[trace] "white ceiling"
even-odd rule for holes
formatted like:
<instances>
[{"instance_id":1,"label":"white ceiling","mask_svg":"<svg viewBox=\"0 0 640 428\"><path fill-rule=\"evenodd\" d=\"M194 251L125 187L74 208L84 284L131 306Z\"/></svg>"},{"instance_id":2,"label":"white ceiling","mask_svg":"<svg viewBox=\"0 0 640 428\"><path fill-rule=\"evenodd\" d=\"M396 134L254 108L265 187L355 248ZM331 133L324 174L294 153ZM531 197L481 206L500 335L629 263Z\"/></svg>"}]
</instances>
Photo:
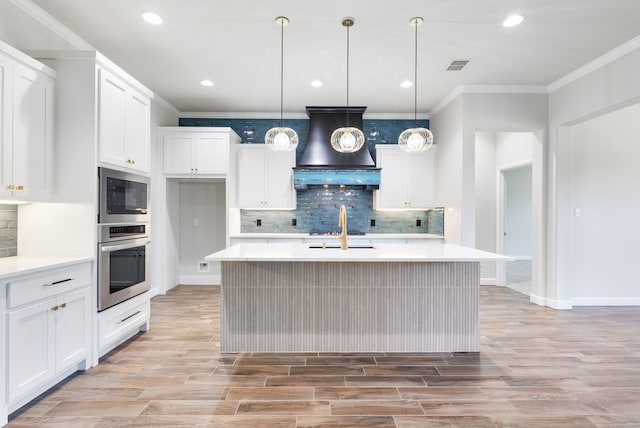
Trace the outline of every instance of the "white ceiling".
<instances>
[{"instance_id":1,"label":"white ceiling","mask_svg":"<svg viewBox=\"0 0 640 428\"><path fill-rule=\"evenodd\" d=\"M426 22L418 30L419 43L418 112L425 113L459 85L547 85L640 34L640 0L320 0L60 0L32 0L94 47L181 111L192 112L280 112L280 28L274 22L278 15L286 15L291 22L284 30L285 58L284 113L303 113L306 105L344 105L346 101L346 29L340 24L344 16L353 16L357 22L351 30L350 85L350 105L368 106L367 113L413 113L413 88L403 89L398 85L405 80L413 80L414 29L408 24L411 17L422 16ZM516 28L502 28L501 21L513 11L524 15L525 21ZM151 26L139 17L144 11L154 11L165 19L161 26ZM451 60L470 59L464 71L446 72ZM319 89L309 86L312 79L321 79L325 85ZM206 78L215 82L212 88L202 87L199 82Z\"/></svg>"}]
</instances>

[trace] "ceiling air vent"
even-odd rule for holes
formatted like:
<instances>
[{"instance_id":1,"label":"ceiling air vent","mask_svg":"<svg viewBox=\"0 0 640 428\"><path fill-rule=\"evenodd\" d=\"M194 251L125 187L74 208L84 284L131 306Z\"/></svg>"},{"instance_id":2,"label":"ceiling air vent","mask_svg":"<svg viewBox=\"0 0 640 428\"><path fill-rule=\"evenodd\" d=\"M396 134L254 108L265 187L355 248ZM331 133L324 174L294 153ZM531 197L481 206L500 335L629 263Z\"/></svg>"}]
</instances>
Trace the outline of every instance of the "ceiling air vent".
<instances>
[{"instance_id":1,"label":"ceiling air vent","mask_svg":"<svg viewBox=\"0 0 640 428\"><path fill-rule=\"evenodd\" d=\"M451 64L447 67L447 71L459 71L463 69L467 64L470 60L455 60L451 62Z\"/></svg>"}]
</instances>

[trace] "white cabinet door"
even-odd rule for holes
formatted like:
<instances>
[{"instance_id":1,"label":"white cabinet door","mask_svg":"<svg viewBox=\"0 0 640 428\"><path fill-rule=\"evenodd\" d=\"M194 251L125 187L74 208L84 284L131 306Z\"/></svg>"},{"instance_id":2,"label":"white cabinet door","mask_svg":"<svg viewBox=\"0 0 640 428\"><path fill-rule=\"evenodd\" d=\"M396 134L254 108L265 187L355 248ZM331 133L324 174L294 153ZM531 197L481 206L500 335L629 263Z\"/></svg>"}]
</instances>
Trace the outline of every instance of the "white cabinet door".
<instances>
[{"instance_id":1,"label":"white cabinet door","mask_svg":"<svg viewBox=\"0 0 640 428\"><path fill-rule=\"evenodd\" d=\"M15 196L30 199L46 199L49 193L52 174L51 167L53 132L53 113L54 83L52 79L30 68L17 64L14 66L13 105L13 183L16 187Z\"/></svg>"},{"instance_id":2,"label":"white cabinet door","mask_svg":"<svg viewBox=\"0 0 640 428\"><path fill-rule=\"evenodd\" d=\"M61 296L57 302L59 309L56 313L56 370L60 371L78 363L85 358L88 352L87 347L87 308L89 297L89 290L85 287L84 289Z\"/></svg>"},{"instance_id":3,"label":"white cabinet door","mask_svg":"<svg viewBox=\"0 0 640 428\"><path fill-rule=\"evenodd\" d=\"M50 76L0 55L0 95L2 154L1 194L11 198L30 200L47 200L51 193L52 169L54 81Z\"/></svg>"},{"instance_id":4,"label":"white cabinet door","mask_svg":"<svg viewBox=\"0 0 640 428\"><path fill-rule=\"evenodd\" d=\"M265 154L265 197L268 207L275 208L295 208L295 193L293 189L293 168L295 165L295 152L277 152L266 149Z\"/></svg>"},{"instance_id":5,"label":"white cabinet door","mask_svg":"<svg viewBox=\"0 0 640 428\"><path fill-rule=\"evenodd\" d=\"M146 97L132 90L127 95L126 101L125 128L125 158L129 160L128 165L131 168L143 172L150 172L150 100Z\"/></svg>"},{"instance_id":6,"label":"white cabinet door","mask_svg":"<svg viewBox=\"0 0 640 428\"><path fill-rule=\"evenodd\" d=\"M55 327L56 313L59 309L55 303L55 298L43 302L25 307L8 313L8 389L9 401L12 401L51 378L55 373Z\"/></svg>"},{"instance_id":7,"label":"white cabinet door","mask_svg":"<svg viewBox=\"0 0 640 428\"><path fill-rule=\"evenodd\" d=\"M193 142L194 146L193 152L194 156L193 164L195 165L197 174L211 174L213 175L226 174L228 170L228 136L223 134L203 134L195 137Z\"/></svg>"},{"instance_id":8,"label":"white cabinet door","mask_svg":"<svg viewBox=\"0 0 640 428\"><path fill-rule=\"evenodd\" d=\"M108 72L100 68L99 73L100 78L99 83L99 100L98 123L100 161L120 166L127 166L125 150L125 135L126 131L125 124L125 115L127 100L127 87L125 83Z\"/></svg>"},{"instance_id":9,"label":"white cabinet door","mask_svg":"<svg viewBox=\"0 0 640 428\"><path fill-rule=\"evenodd\" d=\"M193 171L192 157L193 137L189 135L165 135L164 140L164 170L165 174L191 174Z\"/></svg>"},{"instance_id":10,"label":"white cabinet door","mask_svg":"<svg viewBox=\"0 0 640 428\"><path fill-rule=\"evenodd\" d=\"M292 180L292 169L295 165L295 152L274 152L262 145L247 145L238 147L238 166L237 189L238 207L246 208L295 209L295 195Z\"/></svg>"},{"instance_id":11,"label":"white cabinet door","mask_svg":"<svg viewBox=\"0 0 640 428\"><path fill-rule=\"evenodd\" d=\"M380 175L381 184L376 196L376 206L378 209L383 208L406 208L407 196L407 178L408 160L404 152L387 150L377 152L377 166L381 168Z\"/></svg>"},{"instance_id":12,"label":"white cabinet door","mask_svg":"<svg viewBox=\"0 0 640 428\"><path fill-rule=\"evenodd\" d=\"M240 208L264 208L266 204L265 197L265 158L264 151L259 148L239 146L238 149L238 159L237 196L238 204Z\"/></svg>"},{"instance_id":13,"label":"white cabinet door","mask_svg":"<svg viewBox=\"0 0 640 428\"><path fill-rule=\"evenodd\" d=\"M125 82L101 67L99 73L99 109L98 114L99 158L101 162L149 173L150 167L150 102L149 98L137 92Z\"/></svg>"},{"instance_id":14,"label":"white cabinet door","mask_svg":"<svg viewBox=\"0 0 640 428\"><path fill-rule=\"evenodd\" d=\"M0 179L0 195L5 196L12 196L13 192L8 187L13 183L12 172L12 138L11 133L12 111L12 98L11 94L12 78L12 68L13 62L8 58L0 54L0 144L0 156L2 156Z\"/></svg>"},{"instance_id":15,"label":"white cabinet door","mask_svg":"<svg viewBox=\"0 0 640 428\"><path fill-rule=\"evenodd\" d=\"M381 184L375 195L375 203L376 209L428 209L434 207L435 171L435 148L419 153L409 153L402 151L397 145L390 146L376 147L377 166L381 168Z\"/></svg>"},{"instance_id":16,"label":"white cabinet door","mask_svg":"<svg viewBox=\"0 0 640 428\"><path fill-rule=\"evenodd\" d=\"M411 154L409 158L409 163L407 183L408 183L407 192L407 200L411 208L432 208L434 204L435 172L435 151L429 150L425 152Z\"/></svg>"}]
</instances>

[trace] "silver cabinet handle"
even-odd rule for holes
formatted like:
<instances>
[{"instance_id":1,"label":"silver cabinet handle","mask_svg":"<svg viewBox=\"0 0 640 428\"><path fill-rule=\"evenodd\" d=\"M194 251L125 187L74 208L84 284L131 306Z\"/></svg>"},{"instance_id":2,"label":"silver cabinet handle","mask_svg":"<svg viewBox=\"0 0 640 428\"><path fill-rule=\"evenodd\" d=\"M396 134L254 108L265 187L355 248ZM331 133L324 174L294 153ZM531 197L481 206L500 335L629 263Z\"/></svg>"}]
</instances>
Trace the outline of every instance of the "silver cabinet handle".
<instances>
[{"instance_id":1,"label":"silver cabinet handle","mask_svg":"<svg viewBox=\"0 0 640 428\"><path fill-rule=\"evenodd\" d=\"M148 240L143 243L137 244L133 244L111 245L101 248L101 251L106 253L107 252L117 251L120 250L134 248L141 246L144 246L150 244L150 240Z\"/></svg>"},{"instance_id":2,"label":"silver cabinet handle","mask_svg":"<svg viewBox=\"0 0 640 428\"><path fill-rule=\"evenodd\" d=\"M125 318L118 322L116 323L119 324L120 324L133 317L141 313L140 309L139 311L137 311L131 315Z\"/></svg>"}]
</instances>

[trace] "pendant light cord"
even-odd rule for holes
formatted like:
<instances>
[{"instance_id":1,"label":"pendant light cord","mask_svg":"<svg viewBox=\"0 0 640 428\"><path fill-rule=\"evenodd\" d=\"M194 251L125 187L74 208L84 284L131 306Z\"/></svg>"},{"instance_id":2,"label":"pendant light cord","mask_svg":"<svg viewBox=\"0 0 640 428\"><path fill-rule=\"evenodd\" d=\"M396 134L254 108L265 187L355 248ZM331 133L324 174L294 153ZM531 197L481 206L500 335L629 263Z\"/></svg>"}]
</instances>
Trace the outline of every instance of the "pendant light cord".
<instances>
[{"instance_id":1,"label":"pendant light cord","mask_svg":"<svg viewBox=\"0 0 640 428\"><path fill-rule=\"evenodd\" d=\"M347 56L346 71L347 75L346 84L346 108L347 112L346 117L346 124L348 128L349 126L349 63L350 41L349 37L350 31L350 26L352 25L347 25Z\"/></svg>"},{"instance_id":2,"label":"pendant light cord","mask_svg":"<svg viewBox=\"0 0 640 428\"><path fill-rule=\"evenodd\" d=\"M417 62L418 50L418 36L417 38L418 30L418 21L416 20L414 24L415 26L415 36L414 59L414 121L416 129L417 127L417 80L418 66Z\"/></svg>"},{"instance_id":3,"label":"pendant light cord","mask_svg":"<svg viewBox=\"0 0 640 428\"><path fill-rule=\"evenodd\" d=\"M284 126L283 125L283 72L284 68L283 64L284 60L284 52L283 54L284 48L284 44L283 40L284 36L284 26L285 24L283 20L280 25L281 25L281 82L280 80L281 86L281 98L280 102L281 106L280 111L281 115L280 120L280 127Z\"/></svg>"}]
</instances>

